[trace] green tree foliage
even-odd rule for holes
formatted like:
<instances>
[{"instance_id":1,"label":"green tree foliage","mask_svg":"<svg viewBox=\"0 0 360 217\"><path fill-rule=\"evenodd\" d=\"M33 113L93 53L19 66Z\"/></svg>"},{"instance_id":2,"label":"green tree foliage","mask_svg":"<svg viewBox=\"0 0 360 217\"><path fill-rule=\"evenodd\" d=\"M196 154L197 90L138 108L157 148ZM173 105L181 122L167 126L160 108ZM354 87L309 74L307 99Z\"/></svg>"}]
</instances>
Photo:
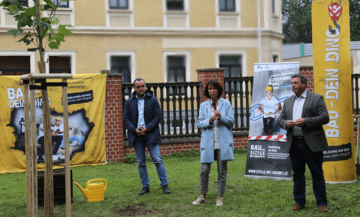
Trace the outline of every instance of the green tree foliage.
<instances>
[{"instance_id":1,"label":"green tree foliage","mask_svg":"<svg viewBox=\"0 0 360 217\"><path fill-rule=\"evenodd\" d=\"M61 2L70 1L72 0L63 0L59 1L59 4L56 4L50 0L44 0L44 5L39 5L41 11L47 10L52 11L48 17L43 17L39 20L37 19L36 4L32 7L23 6L24 0L3 0L0 4L0 6L4 6L8 8L8 12L14 17L17 22L17 28L10 30L6 32L16 37L21 34L21 39L17 42L23 42L27 45L34 44L36 48L28 48L28 51L34 51L39 50L40 46L40 40L46 39L48 46L52 49L59 49L60 43L65 42L64 37L71 34L71 31L66 28L71 26L69 25L59 25L60 18L55 16L56 10ZM59 26L56 33L53 26ZM43 47L43 53L45 50Z\"/></svg>"},{"instance_id":2,"label":"green tree foliage","mask_svg":"<svg viewBox=\"0 0 360 217\"><path fill-rule=\"evenodd\" d=\"M350 19L350 40L353 41L360 41L360 1L356 0L349 0Z\"/></svg>"},{"instance_id":3,"label":"green tree foliage","mask_svg":"<svg viewBox=\"0 0 360 217\"><path fill-rule=\"evenodd\" d=\"M296 43L300 42L307 43L312 43L312 29L311 12L311 8L312 0L283 0L283 19L288 22L283 26L283 33L285 36L284 43ZM350 20L350 41L360 41L360 0L349 0Z\"/></svg>"},{"instance_id":4,"label":"green tree foliage","mask_svg":"<svg viewBox=\"0 0 360 217\"><path fill-rule=\"evenodd\" d=\"M283 33L285 36L284 42L299 43L297 42L312 43L312 33L311 12L311 8L312 0L283 0L283 19L287 20L287 23L283 27Z\"/></svg>"}]
</instances>

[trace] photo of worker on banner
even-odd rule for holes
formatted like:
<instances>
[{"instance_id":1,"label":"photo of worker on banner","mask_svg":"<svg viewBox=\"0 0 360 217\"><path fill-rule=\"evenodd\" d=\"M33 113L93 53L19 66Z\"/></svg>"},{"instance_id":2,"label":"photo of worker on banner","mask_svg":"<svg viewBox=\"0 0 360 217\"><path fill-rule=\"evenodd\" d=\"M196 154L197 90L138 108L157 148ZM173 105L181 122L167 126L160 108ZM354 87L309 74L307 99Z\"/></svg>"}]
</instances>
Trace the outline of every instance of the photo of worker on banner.
<instances>
[{"instance_id":1,"label":"photo of worker on banner","mask_svg":"<svg viewBox=\"0 0 360 217\"><path fill-rule=\"evenodd\" d=\"M275 96L273 94L274 89L272 85L268 85L265 90L266 94L267 95L263 98L261 100L257 110L263 115L263 127L264 135L272 135L273 131L273 126L275 118L275 115L281 112L281 105L279 99Z\"/></svg>"},{"instance_id":2,"label":"photo of worker on banner","mask_svg":"<svg viewBox=\"0 0 360 217\"><path fill-rule=\"evenodd\" d=\"M249 140L258 140L281 141L286 141L286 131L282 129L276 124L276 120L279 116L282 110L282 105L285 99L292 95L291 87L290 83L292 75L299 72L299 63L269 63L267 64L255 64L254 73L254 77L251 112L250 117L250 121Z\"/></svg>"}]
</instances>

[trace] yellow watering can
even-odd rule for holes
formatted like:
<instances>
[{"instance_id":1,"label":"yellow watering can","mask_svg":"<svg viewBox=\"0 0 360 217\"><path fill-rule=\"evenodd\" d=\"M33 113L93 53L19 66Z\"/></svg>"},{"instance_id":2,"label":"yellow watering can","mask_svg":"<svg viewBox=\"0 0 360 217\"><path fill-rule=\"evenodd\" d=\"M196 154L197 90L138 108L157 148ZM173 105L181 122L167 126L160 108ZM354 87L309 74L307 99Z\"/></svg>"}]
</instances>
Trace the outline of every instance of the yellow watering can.
<instances>
[{"instance_id":1,"label":"yellow watering can","mask_svg":"<svg viewBox=\"0 0 360 217\"><path fill-rule=\"evenodd\" d=\"M78 183L74 182L73 183L78 186L83 193L87 199L87 202L96 202L103 201L104 199L104 194L107 187L107 181L104 179L92 179L87 182L87 189L83 189ZM94 181L103 181L104 183L93 183L91 182L96 182ZM105 186L104 188L104 184L105 182Z\"/></svg>"}]
</instances>

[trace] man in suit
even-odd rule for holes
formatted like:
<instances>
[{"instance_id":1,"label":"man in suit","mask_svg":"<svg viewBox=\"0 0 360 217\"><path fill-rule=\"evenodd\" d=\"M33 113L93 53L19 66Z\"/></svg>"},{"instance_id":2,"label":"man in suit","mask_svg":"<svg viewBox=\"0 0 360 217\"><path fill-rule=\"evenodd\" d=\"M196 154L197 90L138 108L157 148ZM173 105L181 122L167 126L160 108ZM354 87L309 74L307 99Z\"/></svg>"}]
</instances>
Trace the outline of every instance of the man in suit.
<instances>
[{"instance_id":1,"label":"man in suit","mask_svg":"<svg viewBox=\"0 0 360 217\"><path fill-rule=\"evenodd\" d=\"M164 164L161 157L159 146L161 139L159 124L161 120L161 111L160 106L156 97L153 97L153 92L146 89L146 85L144 80L138 77L134 82L134 88L135 90L130 98L126 101L124 113L124 123L128 130L128 137L129 145L133 145L137 159L138 169L143 187L142 191L139 194L140 196L150 192L149 187L149 177L147 172L145 151L145 147L147 147L153 161L156 166L161 185L165 194L169 194L171 193L168 186L167 176Z\"/></svg>"},{"instance_id":2,"label":"man in suit","mask_svg":"<svg viewBox=\"0 0 360 217\"><path fill-rule=\"evenodd\" d=\"M319 211L324 212L328 212L327 205L326 190L322 167L323 157L323 151L327 150L328 146L325 134L322 125L329 123L329 116L323 96L306 90L307 84L306 77L300 74L292 75L291 84L292 90L295 94L285 100L283 109L278 120L280 127L287 130L287 144L289 148L290 157L293 173L294 186L293 193L296 204L290 210L295 211L305 208L306 201L305 196L305 166L307 164L311 172L313 181L313 190L316 198Z\"/></svg>"}]
</instances>

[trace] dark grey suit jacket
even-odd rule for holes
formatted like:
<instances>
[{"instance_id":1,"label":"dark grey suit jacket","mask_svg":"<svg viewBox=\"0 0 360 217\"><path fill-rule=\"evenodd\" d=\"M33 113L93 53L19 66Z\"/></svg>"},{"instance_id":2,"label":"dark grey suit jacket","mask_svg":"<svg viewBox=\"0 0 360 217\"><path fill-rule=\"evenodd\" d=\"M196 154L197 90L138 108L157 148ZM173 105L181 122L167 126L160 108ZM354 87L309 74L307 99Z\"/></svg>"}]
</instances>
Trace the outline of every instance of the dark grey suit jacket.
<instances>
[{"instance_id":1,"label":"dark grey suit jacket","mask_svg":"<svg viewBox=\"0 0 360 217\"><path fill-rule=\"evenodd\" d=\"M305 120L305 124L302 128L303 135L308 146L313 152L327 150L328 145L324 131L322 125L329 123L329 117L326 105L323 96L309 91L308 90L303 107L302 116ZM287 130L287 145L289 151L292 143L293 130L292 128L288 129L286 126L287 120L292 120L293 114L293 108L295 97L294 95L285 100L283 108L279 118L278 119L278 123L280 127Z\"/></svg>"}]
</instances>

